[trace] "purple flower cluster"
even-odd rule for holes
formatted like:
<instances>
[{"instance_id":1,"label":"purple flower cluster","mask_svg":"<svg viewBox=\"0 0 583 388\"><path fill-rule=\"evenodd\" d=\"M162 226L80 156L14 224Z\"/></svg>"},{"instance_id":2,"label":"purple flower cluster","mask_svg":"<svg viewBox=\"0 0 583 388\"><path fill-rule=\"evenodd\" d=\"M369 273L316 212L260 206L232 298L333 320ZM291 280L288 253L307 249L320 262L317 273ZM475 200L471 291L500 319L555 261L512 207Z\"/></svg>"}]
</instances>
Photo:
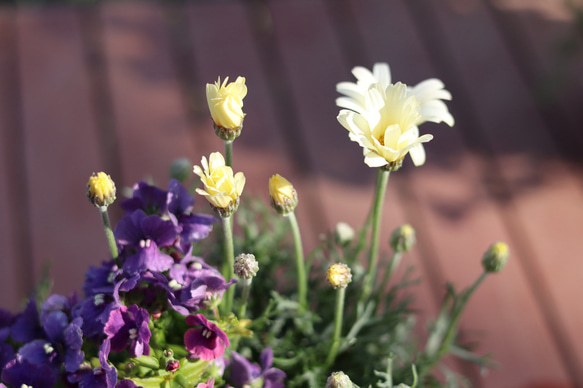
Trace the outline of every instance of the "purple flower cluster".
<instances>
[{"instance_id":1,"label":"purple flower cluster","mask_svg":"<svg viewBox=\"0 0 583 388\"><path fill-rule=\"evenodd\" d=\"M182 322L183 337L179 339L190 360L215 361L223 366L225 349L230 343L228 336L216 323L211 322L201 313L211 301L220 299L225 291L235 280L226 281L218 270L192 254L193 244L207 236L217 220L214 216L192 214L194 199L178 181L171 180L167 192L141 181L134 188L133 197L123 201L121 205L126 212L115 228L114 234L119 250L119 257L103 262L101 266L89 268L83 287L84 299L74 294L69 297L53 294L38 308L35 299L31 299L24 311L15 315L0 308L0 387L11 386L53 387L59 381L73 387L136 387L125 371L120 375L109 358L111 354L117 361L149 355L153 352L151 342L156 326L154 322L163 317ZM181 370L179 361L170 358L167 362L171 373ZM214 387L214 378L207 377L198 387ZM261 371L253 374L253 378L260 376L269 381L269 372ZM244 361L234 361L234 370Z\"/></svg>"}]
</instances>

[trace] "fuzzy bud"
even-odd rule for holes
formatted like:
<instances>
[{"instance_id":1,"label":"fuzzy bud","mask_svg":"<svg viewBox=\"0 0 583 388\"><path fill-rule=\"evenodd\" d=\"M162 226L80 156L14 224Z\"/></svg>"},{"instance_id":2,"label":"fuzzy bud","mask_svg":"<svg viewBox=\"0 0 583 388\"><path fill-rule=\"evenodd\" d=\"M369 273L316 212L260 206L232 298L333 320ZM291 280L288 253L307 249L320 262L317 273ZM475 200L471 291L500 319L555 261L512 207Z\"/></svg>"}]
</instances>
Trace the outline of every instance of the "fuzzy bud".
<instances>
[{"instance_id":1,"label":"fuzzy bud","mask_svg":"<svg viewBox=\"0 0 583 388\"><path fill-rule=\"evenodd\" d=\"M344 222L338 222L336 226L334 235L337 243L342 246L348 245L353 239L355 235L354 229L348 224Z\"/></svg>"},{"instance_id":2,"label":"fuzzy bud","mask_svg":"<svg viewBox=\"0 0 583 388\"><path fill-rule=\"evenodd\" d=\"M340 371L341 372L334 372L328 377L327 382L325 388L353 388L354 386L350 379L345 373Z\"/></svg>"},{"instance_id":3,"label":"fuzzy bud","mask_svg":"<svg viewBox=\"0 0 583 388\"><path fill-rule=\"evenodd\" d=\"M239 277L245 279L250 279L255 276L259 268L258 263L255 258L254 254L240 254L235 258L234 267L234 273Z\"/></svg>"},{"instance_id":4,"label":"fuzzy bud","mask_svg":"<svg viewBox=\"0 0 583 388\"><path fill-rule=\"evenodd\" d=\"M352 277L351 270L346 264L341 263L337 263L330 266L327 272L327 279L331 286L336 289L340 288L344 288L352 281Z\"/></svg>"},{"instance_id":5,"label":"fuzzy bud","mask_svg":"<svg viewBox=\"0 0 583 388\"><path fill-rule=\"evenodd\" d=\"M487 251L485 252L482 260L482 264L485 270L490 273L495 273L500 272L506 263L508 259L509 255L509 249L506 243L498 242L491 245Z\"/></svg>"},{"instance_id":6,"label":"fuzzy bud","mask_svg":"<svg viewBox=\"0 0 583 388\"><path fill-rule=\"evenodd\" d=\"M288 180L278 174L276 174L269 179L269 192L271 205L279 214L286 215L293 212L298 203L298 198L296 190Z\"/></svg>"},{"instance_id":7,"label":"fuzzy bud","mask_svg":"<svg viewBox=\"0 0 583 388\"><path fill-rule=\"evenodd\" d=\"M390 244L394 251L394 252L399 253L408 252L413 246L416 242L416 236L415 229L410 225L406 224L401 226L394 230L390 238Z\"/></svg>"},{"instance_id":8,"label":"fuzzy bud","mask_svg":"<svg viewBox=\"0 0 583 388\"><path fill-rule=\"evenodd\" d=\"M109 175L103 172L99 172L97 173L93 173L87 184L86 194L91 203L98 207L106 207L112 204L116 198L116 189L115 184Z\"/></svg>"}]
</instances>

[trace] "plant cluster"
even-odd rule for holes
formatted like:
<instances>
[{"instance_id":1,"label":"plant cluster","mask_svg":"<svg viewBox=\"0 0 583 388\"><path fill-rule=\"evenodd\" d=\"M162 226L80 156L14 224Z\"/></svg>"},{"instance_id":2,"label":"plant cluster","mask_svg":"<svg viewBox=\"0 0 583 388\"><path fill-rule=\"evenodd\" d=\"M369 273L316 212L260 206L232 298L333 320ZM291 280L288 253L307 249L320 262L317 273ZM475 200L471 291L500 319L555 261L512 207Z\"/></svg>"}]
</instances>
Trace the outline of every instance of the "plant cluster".
<instances>
[{"instance_id":1,"label":"plant cluster","mask_svg":"<svg viewBox=\"0 0 583 388\"><path fill-rule=\"evenodd\" d=\"M245 182L244 173L233 173L233 143L241 133L245 114L242 109L247 90L244 77L207 85L207 99L216 134L225 142L225 153L215 152L184 175L184 160L173 166L169 186L163 189L143 181L134 185L132 196L120 202L125 214L113 229L106 209L116 200L116 186L104 171L91 176L87 185L87 198L99 209L111 257L87 271L82 295L50 295L44 300L32 297L23 311L16 314L0 309L0 387L173 387L343 387L453 387L465 385L465 379L440 375L436 367L449 352L484 365L488 362L456 343L458 321L470 296L487 275L501 270L509 254L505 243L496 243L483 255L483 273L472 286L459 292L449 285L440 314L422 337L416 330L410 288L416 281L409 269L400 280L394 277L402 258L415 244L415 230L407 224L396 228L389 239L393 254L379 265L381 208L390 172L397 171L408 153L416 166L425 163L423 145L433 137L427 134L420 136L418 126L426 121L455 123L443 101L452 98L439 80L431 79L412 87L392 82L388 64L376 64L372 72L359 66L352 71L358 81L338 83L339 122L349 131L350 139L362 146L365 163L379 172L373 202L365 225L356 231L344 222L326 234L313 252L305 256L295 210L300 196L290 181L276 173L268 182L271 209L257 199L242 198ZM194 197L184 184L197 177L202 185L195 191L208 201L215 215L194 214Z\"/></svg>"}]
</instances>

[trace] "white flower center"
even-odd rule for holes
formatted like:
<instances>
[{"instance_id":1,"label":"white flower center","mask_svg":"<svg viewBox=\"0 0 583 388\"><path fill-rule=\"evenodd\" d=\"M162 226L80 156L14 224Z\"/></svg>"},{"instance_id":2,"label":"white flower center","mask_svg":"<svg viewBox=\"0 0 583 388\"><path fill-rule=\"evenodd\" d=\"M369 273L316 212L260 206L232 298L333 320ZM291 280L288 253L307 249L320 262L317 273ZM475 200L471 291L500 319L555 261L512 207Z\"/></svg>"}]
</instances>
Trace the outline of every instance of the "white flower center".
<instances>
[{"instance_id":1,"label":"white flower center","mask_svg":"<svg viewBox=\"0 0 583 388\"><path fill-rule=\"evenodd\" d=\"M53 353L54 349L49 343L45 343L43 347L44 350L46 354L50 354Z\"/></svg>"},{"instance_id":2,"label":"white flower center","mask_svg":"<svg viewBox=\"0 0 583 388\"><path fill-rule=\"evenodd\" d=\"M94 302L95 306L99 306L99 305L104 303L104 294L98 294L94 296Z\"/></svg>"},{"instance_id":3,"label":"white flower center","mask_svg":"<svg viewBox=\"0 0 583 388\"><path fill-rule=\"evenodd\" d=\"M202 333L203 337L204 337L208 339L212 336L213 333L209 330L205 328L206 329L203 329Z\"/></svg>"},{"instance_id":4,"label":"white flower center","mask_svg":"<svg viewBox=\"0 0 583 388\"><path fill-rule=\"evenodd\" d=\"M151 240L149 239L145 240L141 240L139 244L140 247L143 248L149 248L151 244Z\"/></svg>"},{"instance_id":5,"label":"white flower center","mask_svg":"<svg viewBox=\"0 0 583 388\"><path fill-rule=\"evenodd\" d=\"M137 330L134 328L133 328L129 330L130 340L136 339L138 335L137 334Z\"/></svg>"}]
</instances>

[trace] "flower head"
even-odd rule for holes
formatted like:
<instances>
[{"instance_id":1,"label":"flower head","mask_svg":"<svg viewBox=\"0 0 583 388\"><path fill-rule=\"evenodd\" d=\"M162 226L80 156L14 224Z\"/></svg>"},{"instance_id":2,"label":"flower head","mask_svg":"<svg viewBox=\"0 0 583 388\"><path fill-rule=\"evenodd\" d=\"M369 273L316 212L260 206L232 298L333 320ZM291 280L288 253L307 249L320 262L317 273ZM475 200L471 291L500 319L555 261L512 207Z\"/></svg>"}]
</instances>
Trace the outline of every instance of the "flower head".
<instances>
[{"instance_id":1,"label":"flower head","mask_svg":"<svg viewBox=\"0 0 583 388\"><path fill-rule=\"evenodd\" d=\"M234 273L241 278L250 279L254 277L259 269L258 263L253 254L240 254L235 258L234 267Z\"/></svg>"},{"instance_id":2,"label":"flower head","mask_svg":"<svg viewBox=\"0 0 583 388\"><path fill-rule=\"evenodd\" d=\"M254 384L263 379L262 387L279 388L285 387L283 381L287 375L279 369L272 367L273 359L273 353L271 348L267 347L262 352L260 357L261 367L254 363L249 362L245 357L234 351L232 352L231 365L231 373L230 378L235 387L258 386Z\"/></svg>"},{"instance_id":3,"label":"flower head","mask_svg":"<svg viewBox=\"0 0 583 388\"><path fill-rule=\"evenodd\" d=\"M242 110L243 104L243 98L247 95L247 90L244 77L238 77L236 81L228 84L228 77L221 83L220 78L213 84L207 84L206 90L207 100L217 135L224 140L234 140L241 132L243 121L245 115Z\"/></svg>"},{"instance_id":4,"label":"flower head","mask_svg":"<svg viewBox=\"0 0 583 388\"><path fill-rule=\"evenodd\" d=\"M482 262L485 271L492 273L500 272L506 263L508 259L509 255L509 249L507 244L502 242L493 243L489 248L484 254Z\"/></svg>"},{"instance_id":5,"label":"flower head","mask_svg":"<svg viewBox=\"0 0 583 388\"><path fill-rule=\"evenodd\" d=\"M286 215L294 210L298 203L298 196L296 191L292 184L286 179L277 173L271 177L269 181L269 192L271 205L280 214Z\"/></svg>"},{"instance_id":6,"label":"flower head","mask_svg":"<svg viewBox=\"0 0 583 388\"><path fill-rule=\"evenodd\" d=\"M116 189L115 184L109 175L103 172L99 172L97 173L93 173L87 184L87 196L91 203L98 207L108 206L114 202L116 198Z\"/></svg>"},{"instance_id":7,"label":"flower head","mask_svg":"<svg viewBox=\"0 0 583 388\"><path fill-rule=\"evenodd\" d=\"M105 324L104 331L111 343L111 349L117 352L124 350L129 344L130 348L130 355L137 357L150 354L149 342L151 335L150 329L148 328L149 318L149 314L146 310L135 305L128 306L120 306L118 309L111 311L108 322Z\"/></svg>"},{"instance_id":8,"label":"flower head","mask_svg":"<svg viewBox=\"0 0 583 388\"><path fill-rule=\"evenodd\" d=\"M388 64L376 64L372 72L362 67L356 67L353 72L357 79L357 83L342 82L337 85L337 90L346 96L337 99L337 105L346 109L341 110L337 120L350 132L349 137L363 148L365 163L371 167L382 167L394 170L400 167L405 156L409 153L416 167L425 163L425 152L421 143L430 141L434 136L427 134L420 137L418 126L426 121L439 122L443 121L453 126L453 119L442 99L451 99L451 95L443 87L443 83L436 79L426 80L411 89L399 82L392 84Z\"/></svg>"},{"instance_id":9,"label":"flower head","mask_svg":"<svg viewBox=\"0 0 583 388\"><path fill-rule=\"evenodd\" d=\"M237 209L245 183L245 176L240 172L234 175L231 167L225 165L224 157L218 152L210 154L209 161L204 156L201 161L202 167L194 166L193 170L195 174L199 176L204 186L204 189L196 189L197 193L204 196L208 200L215 211L223 217L229 216Z\"/></svg>"},{"instance_id":10,"label":"flower head","mask_svg":"<svg viewBox=\"0 0 583 388\"><path fill-rule=\"evenodd\" d=\"M230 346L230 342L226 334L215 324L207 320L205 316L201 314L191 315L186 317L186 324L193 326L199 326L201 327L188 329L184 335L184 341L186 350L203 360L209 361L221 357L224 353L226 347Z\"/></svg>"},{"instance_id":11,"label":"flower head","mask_svg":"<svg viewBox=\"0 0 583 388\"><path fill-rule=\"evenodd\" d=\"M340 288L344 288L352 281L352 277L351 270L346 264L340 263L332 264L327 271L327 279L330 284L334 289Z\"/></svg>"}]
</instances>

